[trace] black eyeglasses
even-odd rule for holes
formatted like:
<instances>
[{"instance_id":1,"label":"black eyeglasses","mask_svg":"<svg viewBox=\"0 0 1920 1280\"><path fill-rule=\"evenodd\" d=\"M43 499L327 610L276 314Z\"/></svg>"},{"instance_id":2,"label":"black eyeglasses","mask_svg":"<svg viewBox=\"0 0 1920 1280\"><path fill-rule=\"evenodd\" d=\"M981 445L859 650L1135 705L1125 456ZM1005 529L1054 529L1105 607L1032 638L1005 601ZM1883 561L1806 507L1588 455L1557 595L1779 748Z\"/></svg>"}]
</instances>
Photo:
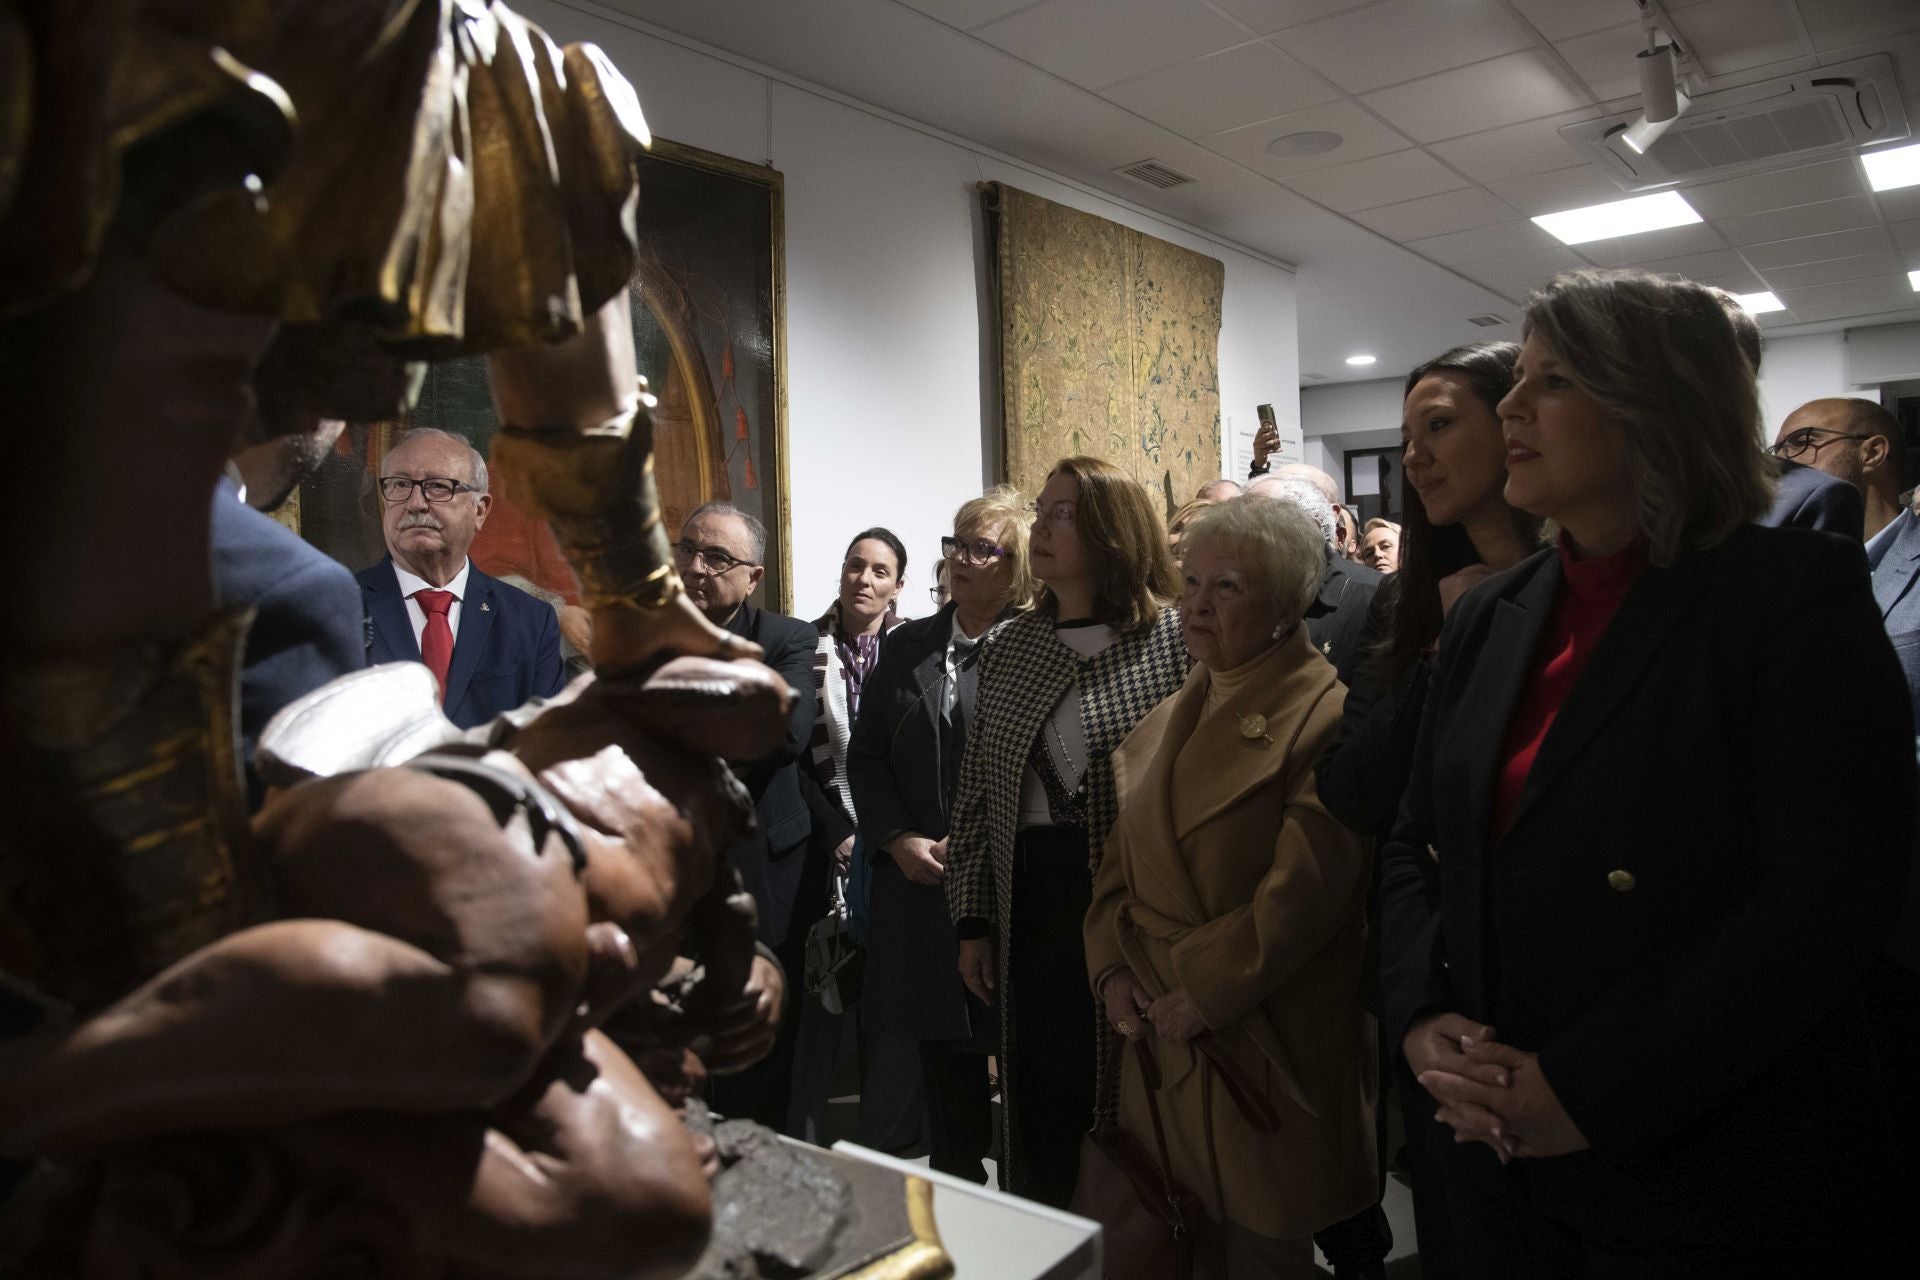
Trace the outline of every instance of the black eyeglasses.
<instances>
[{"instance_id":1,"label":"black eyeglasses","mask_svg":"<svg viewBox=\"0 0 1920 1280\"><path fill-rule=\"evenodd\" d=\"M1769 448L1769 452L1779 458L1792 459L1811 449L1815 452L1829 444L1844 440L1860 441L1872 438L1870 434L1833 432L1818 428L1805 428L1792 432Z\"/></svg>"},{"instance_id":2,"label":"black eyeglasses","mask_svg":"<svg viewBox=\"0 0 1920 1280\"><path fill-rule=\"evenodd\" d=\"M945 586L935 586L928 589L929 597L934 604L944 606L951 598L951 590Z\"/></svg>"},{"instance_id":3,"label":"black eyeglasses","mask_svg":"<svg viewBox=\"0 0 1920 1280\"><path fill-rule=\"evenodd\" d=\"M952 536L942 536L941 541L942 555L948 559L957 559L974 566L984 565L1009 554L1008 549L997 545L984 538L975 539L964 543Z\"/></svg>"},{"instance_id":4,"label":"black eyeglasses","mask_svg":"<svg viewBox=\"0 0 1920 1280\"><path fill-rule=\"evenodd\" d=\"M456 494L464 492L478 492L475 486L449 479L434 477L417 480L401 476L382 476L377 481L381 495L389 504L397 504L409 501L412 490L417 486L429 502L444 503L451 501Z\"/></svg>"},{"instance_id":5,"label":"black eyeglasses","mask_svg":"<svg viewBox=\"0 0 1920 1280\"><path fill-rule=\"evenodd\" d=\"M703 567L706 572L716 575L723 575L742 565L752 566L753 562L737 558L717 547L699 547L687 541L678 541L671 546L677 568L684 571L696 565Z\"/></svg>"}]
</instances>

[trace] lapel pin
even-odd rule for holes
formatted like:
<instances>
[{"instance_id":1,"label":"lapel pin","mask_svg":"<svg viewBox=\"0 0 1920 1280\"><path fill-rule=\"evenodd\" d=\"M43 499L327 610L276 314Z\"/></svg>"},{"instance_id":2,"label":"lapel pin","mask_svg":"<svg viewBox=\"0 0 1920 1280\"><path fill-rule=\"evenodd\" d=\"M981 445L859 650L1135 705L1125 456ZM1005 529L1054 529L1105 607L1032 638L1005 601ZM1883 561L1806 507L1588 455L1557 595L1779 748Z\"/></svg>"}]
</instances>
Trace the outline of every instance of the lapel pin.
<instances>
[{"instance_id":1,"label":"lapel pin","mask_svg":"<svg viewBox=\"0 0 1920 1280\"><path fill-rule=\"evenodd\" d=\"M482 601L479 607L481 612L490 612L490 607L489 603Z\"/></svg>"},{"instance_id":2,"label":"lapel pin","mask_svg":"<svg viewBox=\"0 0 1920 1280\"><path fill-rule=\"evenodd\" d=\"M1249 740L1263 740L1271 745L1273 740L1267 732L1267 722L1265 716L1258 714L1250 714L1239 717L1238 725L1241 736Z\"/></svg>"}]
</instances>

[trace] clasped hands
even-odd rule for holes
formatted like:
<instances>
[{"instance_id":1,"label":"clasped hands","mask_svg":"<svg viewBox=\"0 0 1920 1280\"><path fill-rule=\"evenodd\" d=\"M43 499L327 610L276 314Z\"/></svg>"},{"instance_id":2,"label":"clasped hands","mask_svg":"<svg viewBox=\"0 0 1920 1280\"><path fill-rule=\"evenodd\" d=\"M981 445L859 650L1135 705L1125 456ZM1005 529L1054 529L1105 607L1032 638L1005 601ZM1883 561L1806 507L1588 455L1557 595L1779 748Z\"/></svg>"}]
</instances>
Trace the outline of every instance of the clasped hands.
<instances>
[{"instance_id":1,"label":"clasped hands","mask_svg":"<svg viewBox=\"0 0 1920 1280\"><path fill-rule=\"evenodd\" d=\"M1183 1043L1205 1033L1208 1029L1185 989L1177 988L1157 998L1150 998L1129 969L1120 967L1101 983L1100 991L1107 1019L1116 1032L1134 1041L1145 1035L1149 1026L1161 1037Z\"/></svg>"},{"instance_id":2,"label":"clasped hands","mask_svg":"<svg viewBox=\"0 0 1920 1280\"><path fill-rule=\"evenodd\" d=\"M1440 1105L1435 1118L1453 1128L1456 1142L1483 1142L1492 1148L1503 1164L1515 1158L1555 1156L1588 1149L1590 1144L1560 1102L1540 1068L1537 1055L1498 1042L1494 1028L1450 1012L1417 1022L1403 1040L1403 1052L1417 1080Z\"/></svg>"}]
</instances>

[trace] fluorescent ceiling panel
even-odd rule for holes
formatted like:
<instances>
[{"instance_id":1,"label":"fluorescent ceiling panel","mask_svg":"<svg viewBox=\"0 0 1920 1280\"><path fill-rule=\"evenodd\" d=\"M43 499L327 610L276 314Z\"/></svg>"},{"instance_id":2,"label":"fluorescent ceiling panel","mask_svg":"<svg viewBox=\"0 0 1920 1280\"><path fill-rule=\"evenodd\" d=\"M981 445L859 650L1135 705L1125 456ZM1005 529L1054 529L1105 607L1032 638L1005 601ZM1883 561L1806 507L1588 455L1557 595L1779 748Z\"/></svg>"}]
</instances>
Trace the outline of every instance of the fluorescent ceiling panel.
<instances>
[{"instance_id":1,"label":"fluorescent ceiling panel","mask_svg":"<svg viewBox=\"0 0 1920 1280\"><path fill-rule=\"evenodd\" d=\"M1678 192L1668 191L1652 195L1611 202L1550 214L1534 216L1531 220L1565 244L1572 245L1642 233L1702 222L1702 218Z\"/></svg>"},{"instance_id":2,"label":"fluorescent ceiling panel","mask_svg":"<svg viewBox=\"0 0 1920 1280\"><path fill-rule=\"evenodd\" d=\"M1877 192L1912 186L1920 183L1920 143L1893 149L1865 154L1861 156L1871 188Z\"/></svg>"},{"instance_id":3,"label":"fluorescent ceiling panel","mask_svg":"<svg viewBox=\"0 0 1920 1280\"><path fill-rule=\"evenodd\" d=\"M1734 295L1736 300L1744 310L1751 314L1757 315L1786 310L1785 304L1770 290L1752 293Z\"/></svg>"}]
</instances>

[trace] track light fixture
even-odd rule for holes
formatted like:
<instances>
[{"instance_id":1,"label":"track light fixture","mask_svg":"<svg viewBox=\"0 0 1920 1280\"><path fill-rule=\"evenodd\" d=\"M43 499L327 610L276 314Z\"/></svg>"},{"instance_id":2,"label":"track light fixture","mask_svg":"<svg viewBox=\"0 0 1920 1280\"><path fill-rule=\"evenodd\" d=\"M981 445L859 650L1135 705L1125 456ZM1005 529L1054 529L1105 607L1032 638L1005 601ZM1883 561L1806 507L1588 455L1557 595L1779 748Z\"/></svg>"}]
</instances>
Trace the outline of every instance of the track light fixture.
<instances>
[{"instance_id":1,"label":"track light fixture","mask_svg":"<svg viewBox=\"0 0 1920 1280\"><path fill-rule=\"evenodd\" d=\"M1620 138L1634 153L1643 155L1690 106L1689 98L1676 85L1676 49L1674 44L1659 42L1661 11L1649 0L1639 0L1649 47L1635 55L1643 109L1641 114Z\"/></svg>"}]
</instances>

